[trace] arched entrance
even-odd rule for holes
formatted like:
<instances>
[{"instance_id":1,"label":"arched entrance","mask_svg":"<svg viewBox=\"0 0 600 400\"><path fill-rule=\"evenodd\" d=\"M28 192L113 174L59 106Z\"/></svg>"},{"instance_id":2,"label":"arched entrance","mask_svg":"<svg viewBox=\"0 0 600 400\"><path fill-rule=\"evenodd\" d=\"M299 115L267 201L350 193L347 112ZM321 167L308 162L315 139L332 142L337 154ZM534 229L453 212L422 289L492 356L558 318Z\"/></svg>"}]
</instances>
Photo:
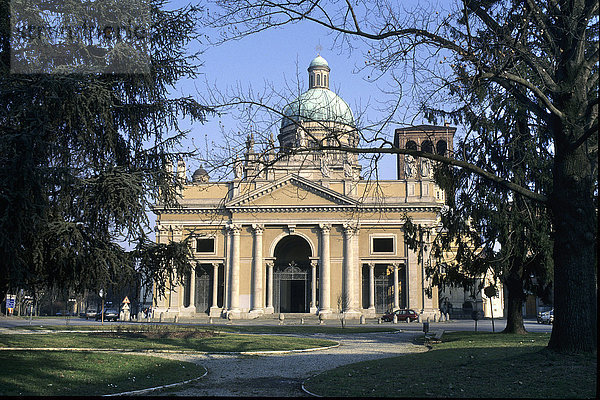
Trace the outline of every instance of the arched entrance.
<instances>
[{"instance_id":1,"label":"arched entrance","mask_svg":"<svg viewBox=\"0 0 600 400\"><path fill-rule=\"evenodd\" d=\"M274 251L273 297L274 303L274 311L281 313L309 313L310 296L311 270L310 266L311 248L309 243L303 238L297 235L290 235L281 239L277 244Z\"/></svg>"}]
</instances>

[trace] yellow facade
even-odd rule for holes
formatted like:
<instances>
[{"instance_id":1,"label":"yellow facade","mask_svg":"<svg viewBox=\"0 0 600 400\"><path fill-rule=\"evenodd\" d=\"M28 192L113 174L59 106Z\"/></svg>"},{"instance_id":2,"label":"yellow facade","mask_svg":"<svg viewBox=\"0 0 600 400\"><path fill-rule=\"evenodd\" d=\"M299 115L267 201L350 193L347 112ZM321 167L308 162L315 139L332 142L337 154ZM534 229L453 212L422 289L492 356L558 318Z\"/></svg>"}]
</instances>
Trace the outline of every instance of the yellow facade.
<instances>
[{"instance_id":1,"label":"yellow facade","mask_svg":"<svg viewBox=\"0 0 600 400\"><path fill-rule=\"evenodd\" d=\"M250 137L244 159L236 165L234 177L230 182L211 183L206 173L198 170L182 189L180 207L170 208L157 204L153 210L157 215L157 242L164 243L190 237L192 245L194 274L184 278L181 286L163 298L155 299L155 312L191 316L204 314L232 318L252 318L281 313L313 314L328 318L336 317L342 311L347 318L377 315L397 308L411 308L427 316L439 313L436 287L429 296L424 289L430 285L423 277L424 266L416 252L406 248L403 226L408 216L415 223L432 228L436 226L443 203L429 171L400 180L368 181L361 178L361 167L356 156L318 150L298 155L292 152L263 170L257 160L266 155L256 154ZM348 125L348 111L338 104L344 122L324 121L319 132L319 121L306 121L286 111L289 120L282 129L279 138L281 146L306 146L308 142L304 133L309 128L313 138L325 137L329 132L343 132L344 139L353 144L355 127ZM310 66L309 72L328 76L329 68ZM331 116L338 108L317 114ZM309 90L329 90L322 85Z\"/></svg>"}]
</instances>

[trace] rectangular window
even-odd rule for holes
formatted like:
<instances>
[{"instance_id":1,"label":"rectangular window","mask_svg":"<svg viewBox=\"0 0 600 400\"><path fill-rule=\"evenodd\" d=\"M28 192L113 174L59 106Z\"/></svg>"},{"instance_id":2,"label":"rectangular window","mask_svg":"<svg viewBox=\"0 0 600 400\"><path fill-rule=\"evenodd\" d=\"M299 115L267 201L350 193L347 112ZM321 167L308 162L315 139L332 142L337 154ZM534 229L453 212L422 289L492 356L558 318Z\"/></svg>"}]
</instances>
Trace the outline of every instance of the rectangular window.
<instances>
[{"instance_id":1,"label":"rectangular window","mask_svg":"<svg viewBox=\"0 0 600 400\"><path fill-rule=\"evenodd\" d=\"M372 253L394 253L394 237L373 237L372 240Z\"/></svg>"},{"instance_id":2,"label":"rectangular window","mask_svg":"<svg viewBox=\"0 0 600 400\"><path fill-rule=\"evenodd\" d=\"M196 252L201 253L214 253L215 249L214 242L214 238L200 238L196 239Z\"/></svg>"}]
</instances>

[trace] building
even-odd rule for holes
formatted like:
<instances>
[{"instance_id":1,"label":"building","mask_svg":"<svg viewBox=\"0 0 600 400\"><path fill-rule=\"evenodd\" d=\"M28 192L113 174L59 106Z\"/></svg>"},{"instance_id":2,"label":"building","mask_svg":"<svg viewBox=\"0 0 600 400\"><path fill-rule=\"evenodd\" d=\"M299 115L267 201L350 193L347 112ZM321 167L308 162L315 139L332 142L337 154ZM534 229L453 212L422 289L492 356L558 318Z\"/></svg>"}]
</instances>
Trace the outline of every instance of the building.
<instances>
[{"instance_id":1,"label":"building","mask_svg":"<svg viewBox=\"0 0 600 400\"><path fill-rule=\"evenodd\" d=\"M428 317L439 313L437 288L431 288L424 276L424 262L417 252L427 252L427 246L417 251L409 250L404 240L403 225L409 215L415 223L435 229L445 197L433 181L431 162L410 157L399 157L400 180L374 181L362 179L358 155L334 150L328 151L316 150L318 140L326 144L355 146L360 142L352 111L346 102L330 90L330 68L324 57L318 56L308 66L309 89L284 108L277 146L273 143L273 151L257 154L252 136L248 137L244 159L236 162L233 181L227 182L211 182L207 172L201 168L187 181L185 163L181 160L172 172L185 182L179 208L168 208L160 204L155 205L157 240L160 244L192 237L195 272L184 279L178 290L170 291L162 298L155 298L154 315L194 317L202 314L232 318L251 318L280 313L311 314L333 319L342 311L347 318L372 317L392 309L409 307ZM451 148L454 128L428 126L396 130L396 141L409 146L419 146L428 151L446 151Z\"/></svg>"}]
</instances>

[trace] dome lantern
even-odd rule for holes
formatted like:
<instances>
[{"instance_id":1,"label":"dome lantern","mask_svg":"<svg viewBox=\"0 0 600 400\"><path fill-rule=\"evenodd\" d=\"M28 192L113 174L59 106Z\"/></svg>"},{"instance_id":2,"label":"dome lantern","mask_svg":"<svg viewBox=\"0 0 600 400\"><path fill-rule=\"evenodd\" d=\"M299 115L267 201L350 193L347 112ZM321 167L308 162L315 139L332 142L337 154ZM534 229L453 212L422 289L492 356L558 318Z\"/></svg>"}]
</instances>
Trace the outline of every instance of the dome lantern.
<instances>
[{"instance_id":1,"label":"dome lantern","mask_svg":"<svg viewBox=\"0 0 600 400\"><path fill-rule=\"evenodd\" d=\"M330 69L326 60L319 55L313 59L309 66L308 70L309 74L309 89L318 88L329 89L329 75Z\"/></svg>"}]
</instances>

